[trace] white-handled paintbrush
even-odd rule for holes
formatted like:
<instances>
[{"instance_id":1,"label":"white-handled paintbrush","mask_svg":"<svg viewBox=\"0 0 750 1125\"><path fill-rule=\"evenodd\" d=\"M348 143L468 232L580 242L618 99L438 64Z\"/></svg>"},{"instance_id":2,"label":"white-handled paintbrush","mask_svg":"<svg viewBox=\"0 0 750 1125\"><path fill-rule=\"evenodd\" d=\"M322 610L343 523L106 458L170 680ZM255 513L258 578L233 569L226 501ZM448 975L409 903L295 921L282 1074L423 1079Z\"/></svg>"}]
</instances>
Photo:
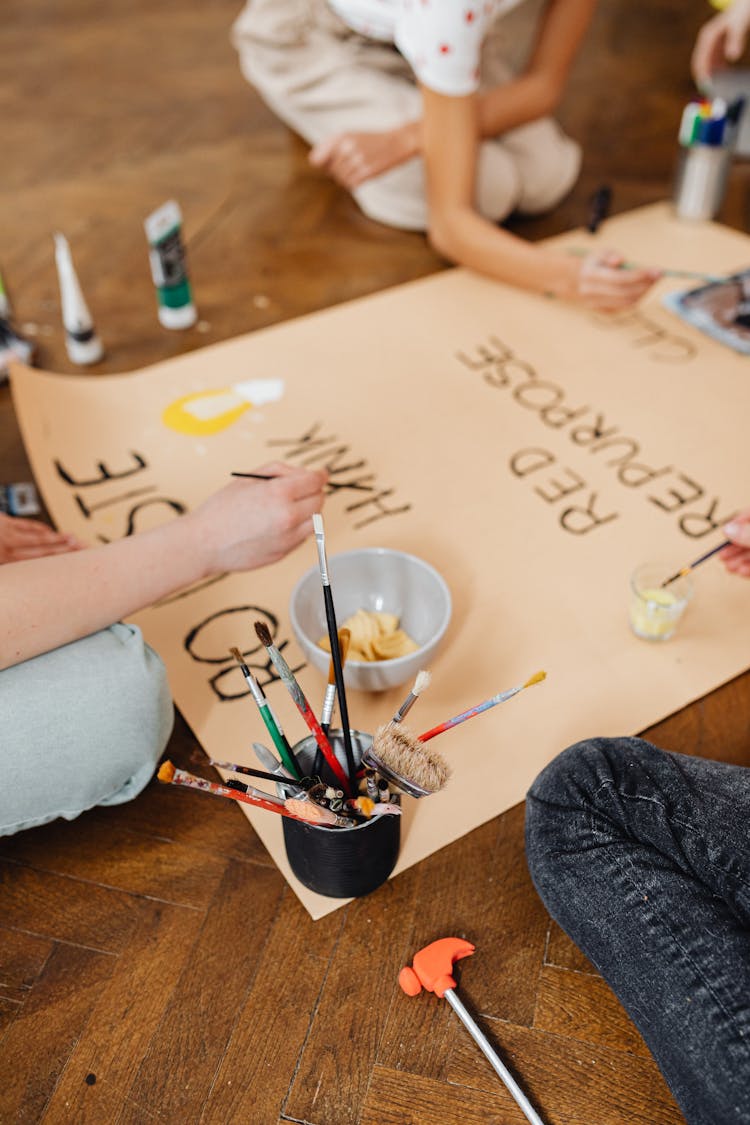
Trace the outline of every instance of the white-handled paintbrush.
<instances>
[{"instance_id":1,"label":"white-handled paintbrush","mask_svg":"<svg viewBox=\"0 0 750 1125\"><path fill-rule=\"evenodd\" d=\"M419 696L428 688L431 681L431 674L427 671L419 671L416 677L414 685L404 701L391 719L391 723L396 724L400 723L405 717Z\"/></svg>"}]
</instances>

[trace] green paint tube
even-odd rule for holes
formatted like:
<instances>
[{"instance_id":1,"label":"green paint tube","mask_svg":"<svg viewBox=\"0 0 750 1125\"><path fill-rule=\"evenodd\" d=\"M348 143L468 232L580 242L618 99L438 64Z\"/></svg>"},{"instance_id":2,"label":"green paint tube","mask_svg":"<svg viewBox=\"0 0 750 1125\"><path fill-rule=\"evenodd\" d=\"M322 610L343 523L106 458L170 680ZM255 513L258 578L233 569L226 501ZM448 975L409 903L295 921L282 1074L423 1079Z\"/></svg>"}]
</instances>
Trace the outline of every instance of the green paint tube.
<instances>
[{"instance_id":1,"label":"green paint tube","mask_svg":"<svg viewBox=\"0 0 750 1125\"><path fill-rule=\"evenodd\" d=\"M182 329L190 327L197 321L197 311L193 301L187 270L184 245L182 238L182 216L180 208L176 201L170 200L147 217L144 224L149 246L149 255L153 280L157 290L159 322L165 327L171 329Z\"/></svg>"}]
</instances>

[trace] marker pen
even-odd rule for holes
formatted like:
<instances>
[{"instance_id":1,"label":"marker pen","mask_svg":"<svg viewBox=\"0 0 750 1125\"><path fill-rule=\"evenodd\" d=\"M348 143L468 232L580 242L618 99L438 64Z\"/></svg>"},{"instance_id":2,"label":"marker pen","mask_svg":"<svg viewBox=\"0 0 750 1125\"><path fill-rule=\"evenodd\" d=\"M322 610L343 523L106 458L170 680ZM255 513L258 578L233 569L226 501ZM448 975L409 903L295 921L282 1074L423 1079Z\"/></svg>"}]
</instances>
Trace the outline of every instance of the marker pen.
<instances>
[{"instance_id":1,"label":"marker pen","mask_svg":"<svg viewBox=\"0 0 750 1125\"><path fill-rule=\"evenodd\" d=\"M191 327L197 320L197 311L192 299L182 236L182 216L180 208L176 201L170 200L148 216L144 224L149 246L149 254L152 276L157 290L159 322L165 327L171 329L183 329Z\"/></svg>"},{"instance_id":2,"label":"marker pen","mask_svg":"<svg viewBox=\"0 0 750 1125\"><path fill-rule=\"evenodd\" d=\"M66 335L66 348L69 359L75 364L84 365L96 363L102 358L103 350L102 342L97 334L74 267L68 242L63 234L57 232L54 236L55 244L55 255L61 298L63 323Z\"/></svg>"}]
</instances>

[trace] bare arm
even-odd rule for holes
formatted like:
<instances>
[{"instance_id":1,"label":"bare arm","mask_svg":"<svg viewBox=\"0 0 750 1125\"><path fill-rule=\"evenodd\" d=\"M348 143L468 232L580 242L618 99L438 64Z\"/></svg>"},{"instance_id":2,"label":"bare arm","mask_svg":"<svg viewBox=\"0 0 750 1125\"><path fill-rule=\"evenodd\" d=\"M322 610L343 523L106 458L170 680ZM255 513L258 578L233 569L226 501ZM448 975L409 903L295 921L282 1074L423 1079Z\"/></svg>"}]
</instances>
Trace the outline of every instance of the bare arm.
<instances>
[{"instance_id":1,"label":"bare arm","mask_svg":"<svg viewBox=\"0 0 750 1125\"><path fill-rule=\"evenodd\" d=\"M485 138L499 135L513 128L551 113L558 105L564 91L571 67L593 15L597 0L551 0L542 18L534 47L524 73L514 80L480 95L478 115L480 136Z\"/></svg>"},{"instance_id":2,"label":"bare arm","mask_svg":"<svg viewBox=\"0 0 750 1125\"><path fill-rule=\"evenodd\" d=\"M691 61L691 67L694 78L699 87L707 87L715 70L728 63L738 61L744 52L750 23L750 0L734 0L727 9L715 15L703 25L698 34L693 50Z\"/></svg>"},{"instance_id":3,"label":"bare arm","mask_svg":"<svg viewBox=\"0 0 750 1125\"><path fill-rule=\"evenodd\" d=\"M0 568L0 668L8 667L99 630L200 579L227 571L253 569L276 561L304 540L311 532L311 515L321 508L326 475L320 471L293 470L277 463L264 469L280 476L269 482L236 481L222 489L193 512L159 528L97 548L7 564Z\"/></svg>"},{"instance_id":4,"label":"bare arm","mask_svg":"<svg viewBox=\"0 0 750 1125\"><path fill-rule=\"evenodd\" d=\"M480 138L490 138L551 113L561 98L572 63L591 20L597 0L551 0L542 18L527 67L517 79L478 95L478 128ZM416 120L383 132L350 132L333 135L314 147L310 154L311 163L323 169L349 190L397 165L418 155L423 151L422 120Z\"/></svg>"},{"instance_id":5,"label":"bare arm","mask_svg":"<svg viewBox=\"0 0 750 1125\"><path fill-rule=\"evenodd\" d=\"M606 253L580 260L530 244L484 219L474 208L474 179L479 142L479 110L477 96L448 97L423 87L423 142L427 179L430 220L429 237L436 250L447 258L501 281L533 291L581 301L598 309L613 310L636 302L657 276L648 271L619 269L619 256Z\"/></svg>"}]
</instances>

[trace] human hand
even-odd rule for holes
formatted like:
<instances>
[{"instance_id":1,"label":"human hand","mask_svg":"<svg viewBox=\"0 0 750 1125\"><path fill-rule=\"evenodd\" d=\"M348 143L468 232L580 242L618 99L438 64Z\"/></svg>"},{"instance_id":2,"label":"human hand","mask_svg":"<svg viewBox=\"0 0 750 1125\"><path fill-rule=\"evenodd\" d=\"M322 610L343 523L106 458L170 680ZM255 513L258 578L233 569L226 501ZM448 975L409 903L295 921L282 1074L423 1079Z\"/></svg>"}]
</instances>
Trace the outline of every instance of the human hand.
<instances>
[{"instance_id":1,"label":"human hand","mask_svg":"<svg viewBox=\"0 0 750 1125\"><path fill-rule=\"evenodd\" d=\"M714 71L724 63L737 61L744 52L747 34L750 23L750 0L734 0L729 8L715 15L702 26L697 36L691 58L691 69L695 82L700 89L705 89L709 84Z\"/></svg>"},{"instance_id":2,"label":"human hand","mask_svg":"<svg viewBox=\"0 0 750 1125\"><path fill-rule=\"evenodd\" d=\"M293 468L280 462L271 462L256 471L275 477L267 481L237 479L223 488L183 519L189 523L195 550L205 555L204 568L206 575L258 568L277 561L299 545L312 531L312 515L321 510L328 475L325 471Z\"/></svg>"},{"instance_id":3,"label":"human hand","mask_svg":"<svg viewBox=\"0 0 750 1125\"><path fill-rule=\"evenodd\" d=\"M728 538L732 541L732 545L720 552L719 557L731 573L750 578L750 509L745 509L732 519L723 529Z\"/></svg>"},{"instance_id":4,"label":"human hand","mask_svg":"<svg viewBox=\"0 0 750 1125\"><path fill-rule=\"evenodd\" d=\"M347 132L333 136L313 147L309 154L310 163L326 172L341 185L349 190L413 157L419 151L417 123L411 123L398 128L382 132Z\"/></svg>"},{"instance_id":5,"label":"human hand","mask_svg":"<svg viewBox=\"0 0 750 1125\"><path fill-rule=\"evenodd\" d=\"M590 254L578 264L573 298L588 307L603 312L615 312L635 304L661 276L661 271L627 266L622 255L612 250L604 250Z\"/></svg>"},{"instance_id":6,"label":"human hand","mask_svg":"<svg viewBox=\"0 0 750 1125\"><path fill-rule=\"evenodd\" d=\"M51 555L61 554L80 549L85 546L73 536L56 532L40 521L15 517L0 513L0 564L15 562Z\"/></svg>"}]
</instances>

